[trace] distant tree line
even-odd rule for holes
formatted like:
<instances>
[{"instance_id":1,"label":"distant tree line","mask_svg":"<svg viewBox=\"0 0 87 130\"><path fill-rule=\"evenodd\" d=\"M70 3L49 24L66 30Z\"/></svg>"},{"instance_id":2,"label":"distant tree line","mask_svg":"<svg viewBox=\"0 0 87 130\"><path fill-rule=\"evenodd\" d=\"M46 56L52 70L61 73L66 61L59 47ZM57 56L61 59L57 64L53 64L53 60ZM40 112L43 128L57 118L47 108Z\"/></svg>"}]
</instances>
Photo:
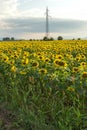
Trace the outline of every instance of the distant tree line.
<instances>
[{"instance_id":1,"label":"distant tree line","mask_svg":"<svg viewBox=\"0 0 87 130\"><path fill-rule=\"evenodd\" d=\"M6 41L14 41L15 40L14 37L9 38L11 37L3 37L3 39L1 40Z\"/></svg>"},{"instance_id":2,"label":"distant tree line","mask_svg":"<svg viewBox=\"0 0 87 130\"><path fill-rule=\"evenodd\" d=\"M53 41L55 39L52 37L48 38L46 35L43 39L45 41Z\"/></svg>"},{"instance_id":3,"label":"distant tree line","mask_svg":"<svg viewBox=\"0 0 87 130\"><path fill-rule=\"evenodd\" d=\"M44 36L43 39L29 39L29 41L40 41L38 40L43 41L51 41L56 40L52 37L50 37ZM13 37L9 38L11 37L4 37L3 36L2 41L14 41L16 39ZM58 36L57 39L58 40L63 40L63 37L62 36ZM22 41L26 39L20 39L17 41ZM77 40L81 40L81 38L77 38ZM71 40L76 40L74 38Z\"/></svg>"},{"instance_id":4,"label":"distant tree line","mask_svg":"<svg viewBox=\"0 0 87 130\"><path fill-rule=\"evenodd\" d=\"M45 41L53 41L55 39L52 37L48 38L46 35L43 39ZM62 36L58 36L57 39L58 40L63 40L63 37Z\"/></svg>"},{"instance_id":5,"label":"distant tree line","mask_svg":"<svg viewBox=\"0 0 87 130\"><path fill-rule=\"evenodd\" d=\"M46 35L43 39L45 41L53 41L55 39L52 37L48 38ZM58 40L63 40L63 37L62 36L58 36L57 39ZM81 40L80 36L79 38L76 39L77 40ZM71 40L75 40L74 38Z\"/></svg>"}]
</instances>

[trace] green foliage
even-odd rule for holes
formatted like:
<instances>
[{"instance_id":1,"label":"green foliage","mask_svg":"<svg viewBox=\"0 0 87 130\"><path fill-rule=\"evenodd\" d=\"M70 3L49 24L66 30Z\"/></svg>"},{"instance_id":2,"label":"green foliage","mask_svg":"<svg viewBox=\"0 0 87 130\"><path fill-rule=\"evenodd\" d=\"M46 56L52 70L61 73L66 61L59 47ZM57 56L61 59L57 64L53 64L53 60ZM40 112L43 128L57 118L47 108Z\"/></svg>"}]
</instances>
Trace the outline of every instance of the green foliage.
<instances>
[{"instance_id":1,"label":"green foliage","mask_svg":"<svg viewBox=\"0 0 87 130\"><path fill-rule=\"evenodd\" d=\"M57 40L63 40L63 37L62 36L58 36Z\"/></svg>"},{"instance_id":2,"label":"green foliage","mask_svg":"<svg viewBox=\"0 0 87 130\"><path fill-rule=\"evenodd\" d=\"M20 41L23 42L22 48L21 50L17 43L17 48L15 47L15 43L11 53L11 50L7 49L5 45L6 51L4 48L1 52L3 51L0 62L0 130L56 130L86 130L87 126L87 76L85 62L87 62L87 59L85 55L87 55L86 50L82 45L83 50L78 47L76 42L74 43L69 43L69 47L64 48L64 43L62 47L60 40L60 46L53 42L49 44L45 46L45 41L41 50L42 45L38 43L38 49L36 46L36 40L34 44L29 46L24 46L24 42L25 41ZM80 61L77 62L76 58L78 58L77 52L81 53L80 54ZM15 62L10 62L10 55L12 61L14 57ZM42 54L44 53L47 57L45 58ZM83 66L78 67L82 63L84 63ZM23 65L19 64L22 60ZM15 54L13 58L11 54ZM47 51L45 50L47 46ZM29 63L27 62L29 58ZM59 46L59 49L56 48ZM74 48L77 47L77 50ZM30 45L29 44L25 44L26 45ZM41 72L41 68L43 68L42 70ZM66 51L68 54L67 56ZM70 46L70 51L69 49ZM42 52L43 49L43 53Z\"/></svg>"},{"instance_id":3,"label":"green foliage","mask_svg":"<svg viewBox=\"0 0 87 130\"><path fill-rule=\"evenodd\" d=\"M45 36L43 39L44 41L48 41L48 37Z\"/></svg>"},{"instance_id":4,"label":"green foliage","mask_svg":"<svg viewBox=\"0 0 87 130\"><path fill-rule=\"evenodd\" d=\"M53 41L55 39L52 37L48 38L46 35L43 39L43 41Z\"/></svg>"},{"instance_id":5,"label":"green foliage","mask_svg":"<svg viewBox=\"0 0 87 130\"><path fill-rule=\"evenodd\" d=\"M6 41L14 41L15 40L14 37L9 38L11 37L5 37L1 40Z\"/></svg>"}]
</instances>

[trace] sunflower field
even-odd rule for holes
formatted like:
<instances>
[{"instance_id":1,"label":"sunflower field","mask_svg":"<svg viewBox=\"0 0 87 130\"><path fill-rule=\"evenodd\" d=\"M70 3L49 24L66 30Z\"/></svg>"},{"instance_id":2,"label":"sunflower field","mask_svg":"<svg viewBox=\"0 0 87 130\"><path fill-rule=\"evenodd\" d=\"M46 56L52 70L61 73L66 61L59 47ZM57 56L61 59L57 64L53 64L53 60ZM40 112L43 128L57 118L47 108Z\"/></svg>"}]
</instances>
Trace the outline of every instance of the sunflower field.
<instances>
[{"instance_id":1,"label":"sunflower field","mask_svg":"<svg viewBox=\"0 0 87 130\"><path fill-rule=\"evenodd\" d=\"M0 130L87 130L87 40L62 40L60 41L18 41L0 42Z\"/></svg>"}]
</instances>

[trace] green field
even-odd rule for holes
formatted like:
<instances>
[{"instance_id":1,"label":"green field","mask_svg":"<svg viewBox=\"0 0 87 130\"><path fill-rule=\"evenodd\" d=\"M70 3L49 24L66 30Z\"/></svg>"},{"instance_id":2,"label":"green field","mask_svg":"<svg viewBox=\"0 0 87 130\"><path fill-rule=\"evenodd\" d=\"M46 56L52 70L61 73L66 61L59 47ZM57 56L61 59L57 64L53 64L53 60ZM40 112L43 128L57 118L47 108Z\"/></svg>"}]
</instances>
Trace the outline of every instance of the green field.
<instances>
[{"instance_id":1,"label":"green field","mask_svg":"<svg viewBox=\"0 0 87 130\"><path fill-rule=\"evenodd\" d=\"M87 40L62 40L60 41L28 41L0 42L0 130L87 130Z\"/></svg>"}]
</instances>

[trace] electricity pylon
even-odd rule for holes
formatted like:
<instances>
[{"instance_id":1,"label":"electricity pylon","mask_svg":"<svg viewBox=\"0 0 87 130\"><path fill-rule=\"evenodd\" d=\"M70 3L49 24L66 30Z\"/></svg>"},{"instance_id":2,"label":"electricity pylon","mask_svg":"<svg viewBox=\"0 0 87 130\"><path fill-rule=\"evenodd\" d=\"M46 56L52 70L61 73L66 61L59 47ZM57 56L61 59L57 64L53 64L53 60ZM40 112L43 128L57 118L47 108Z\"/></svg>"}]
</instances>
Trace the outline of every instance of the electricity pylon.
<instances>
[{"instance_id":1,"label":"electricity pylon","mask_svg":"<svg viewBox=\"0 0 87 130\"><path fill-rule=\"evenodd\" d=\"M48 7L46 7L46 36L48 39L49 33L49 17L48 12L48 10L49 12Z\"/></svg>"}]
</instances>

